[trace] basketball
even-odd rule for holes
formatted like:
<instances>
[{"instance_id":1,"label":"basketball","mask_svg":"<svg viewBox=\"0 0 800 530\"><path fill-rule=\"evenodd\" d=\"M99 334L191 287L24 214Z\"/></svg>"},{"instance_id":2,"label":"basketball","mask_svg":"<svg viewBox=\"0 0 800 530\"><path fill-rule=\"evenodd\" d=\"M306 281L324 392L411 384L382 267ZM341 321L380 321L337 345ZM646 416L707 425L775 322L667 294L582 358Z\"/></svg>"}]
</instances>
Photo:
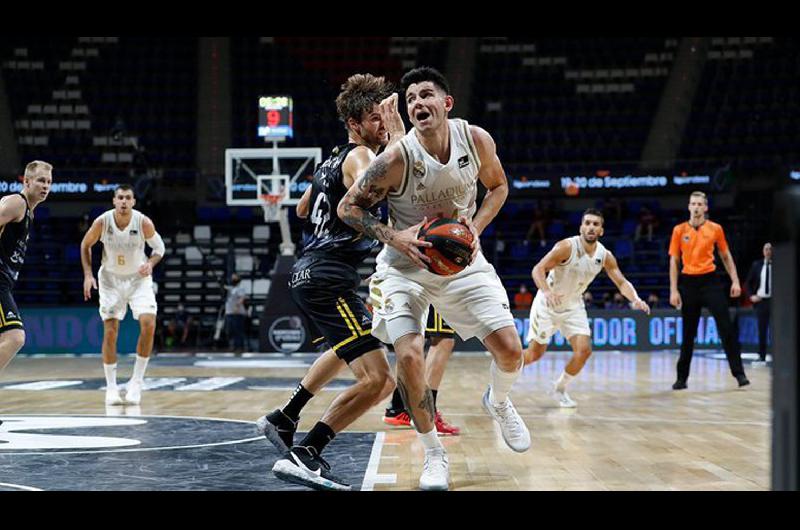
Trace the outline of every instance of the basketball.
<instances>
[{"instance_id":1,"label":"basketball","mask_svg":"<svg viewBox=\"0 0 800 530\"><path fill-rule=\"evenodd\" d=\"M574 183L571 183L566 186L565 191L566 195L571 196L577 196L579 193L579 189L580 189L578 185Z\"/></svg>"},{"instance_id":2,"label":"basketball","mask_svg":"<svg viewBox=\"0 0 800 530\"><path fill-rule=\"evenodd\" d=\"M473 235L468 227L454 219L446 218L435 218L421 228L418 235L419 239L432 243L432 247L422 248L422 252L432 261L427 266L430 271L436 274L446 276L456 274L465 268L470 262L472 251L471 245L473 240Z\"/></svg>"}]
</instances>

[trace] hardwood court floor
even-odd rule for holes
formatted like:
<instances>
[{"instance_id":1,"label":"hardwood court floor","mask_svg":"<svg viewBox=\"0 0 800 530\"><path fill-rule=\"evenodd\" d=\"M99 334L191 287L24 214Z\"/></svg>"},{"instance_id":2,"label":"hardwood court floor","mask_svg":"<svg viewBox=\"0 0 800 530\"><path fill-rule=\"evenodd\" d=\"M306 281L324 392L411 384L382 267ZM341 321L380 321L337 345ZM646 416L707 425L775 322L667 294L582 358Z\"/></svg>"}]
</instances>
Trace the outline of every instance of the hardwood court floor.
<instances>
[{"instance_id":1,"label":"hardwood court floor","mask_svg":"<svg viewBox=\"0 0 800 530\"><path fill-rule=\"evenodd\" d=\"M538 363L527 367L512 391L512 399L531 430L533 447L522 455L507 449L496 425L481 409L481 396L488 382L489 357L455 355L451 360L439 393L439 408L450 422L461 427L461 436L441 438L449 454L452 490L768 490L770 486L770 368L745 366L752 385L739 390L724 361L695 356L688 391L671 391L677 355L669 353L636 354L596 353L568 390L579 406L573 410L559 408L546 392L567 361L567 353L550 352ZM140 415L192 416L251 421L285 402L291 391L284 389L179 392L153 389L144 393ZM347 430L357 432L379 432L372 454L380 451L374 490L416 490L424 454L413 430L393 428L382 423L383 406L374 408ZM0 389L0 415L25 414L107 414L100 391L57 389L42 392ZM99 358L34 358L21 356L13 360L0 380L0 386L22 381L103 377ZM174 365L157 356L148 369L147 377L279 377L299 381L307 367L268 368L209 368L190 364ZM320 392L304 410L299 429L308 431L336 394L335 390ZM133 363L127 360L120 363L119 382L127 381Z\"/></svg>"}]
</instances>

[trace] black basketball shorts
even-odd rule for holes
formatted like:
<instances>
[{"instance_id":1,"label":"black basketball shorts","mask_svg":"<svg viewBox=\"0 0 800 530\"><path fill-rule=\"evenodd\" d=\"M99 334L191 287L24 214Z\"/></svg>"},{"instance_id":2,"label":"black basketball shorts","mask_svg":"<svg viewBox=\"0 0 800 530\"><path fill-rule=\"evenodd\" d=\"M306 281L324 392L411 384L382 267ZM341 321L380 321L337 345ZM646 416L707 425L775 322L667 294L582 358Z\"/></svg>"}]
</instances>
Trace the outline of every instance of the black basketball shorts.
<instances>
[{"instance_id":1,"label":"black basketball shorts","mask_svg":"<svg viewBox=\"0 0 800 530\"><path fill-rule=\"evenodd\" d=\"M439 337L446 338L454 338L455 334L454 330L445 322L437 310L432 305L429 310L425 332L427 338Z\"/></svg>"},{"instance_id":2,"label":"black basketball shorts","mask_svg":"<svg viewBox=\"0 0 800 530\"><path fill-rule=\"evenodd\" d=\"M0 273L0 333L14 329L24 329L23 322L16 303L12 294L12 283Z\"/></svg>"},{"instance_id":3,"label":"black basketball shorts","mask_svg":"<svg viewBox=\"0 0 800 530\"><path fill-rule=\"evenodd\" d=\"M361 281L357 270L343 262L300 259L294 266L290 283L290 290L293 299L303 313L321 333L328 345L339 358L349 363L370 351L383 348L382 343L371 334L372 316L356 290Z\"/></svg>"}]
</instances>

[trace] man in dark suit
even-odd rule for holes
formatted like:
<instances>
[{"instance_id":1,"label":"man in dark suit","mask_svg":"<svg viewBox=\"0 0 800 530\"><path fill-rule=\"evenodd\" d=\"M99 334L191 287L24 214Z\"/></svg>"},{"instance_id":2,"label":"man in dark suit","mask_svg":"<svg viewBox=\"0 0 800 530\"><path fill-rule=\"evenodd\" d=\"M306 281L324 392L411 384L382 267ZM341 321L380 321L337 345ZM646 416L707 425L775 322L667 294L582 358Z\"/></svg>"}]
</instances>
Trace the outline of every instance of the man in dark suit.
<instances>
[{"instance_id":1,"label":"man in dark suit","mask_svg":"<svg viewBox=\"0 0 800 530\"><path fill-rule=\"evenodd\" d=\"M748 289L751 294L750 299L753 303L758 322L759 350L759 361L753 362L754 365L765 364L767 339L771 308L771 299L773 287L772 282L772 244L768 242L763 245L763 254L764 258L754 261L747 278Z\"/></svg>"}]
</instances>

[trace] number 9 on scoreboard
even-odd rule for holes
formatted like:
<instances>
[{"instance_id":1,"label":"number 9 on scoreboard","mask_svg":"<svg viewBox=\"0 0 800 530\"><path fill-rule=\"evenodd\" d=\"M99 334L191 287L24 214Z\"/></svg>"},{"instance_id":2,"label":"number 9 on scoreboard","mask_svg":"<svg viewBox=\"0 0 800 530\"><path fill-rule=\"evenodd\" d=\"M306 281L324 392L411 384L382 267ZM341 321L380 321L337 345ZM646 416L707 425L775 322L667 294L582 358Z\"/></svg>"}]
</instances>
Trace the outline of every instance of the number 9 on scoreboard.
<instances>
[{"instance_id":1,"label":"number 9 on scoreboard","mask_svg":"<svg viewBox=\"0 0 800 530\"><path fill-rule=\"evenodd\" d=\"M291 96L260 96L258 106L258 136L262 137L266 140L280 140L293 137L293 101Z\"/></svg>"}]
</instances>

